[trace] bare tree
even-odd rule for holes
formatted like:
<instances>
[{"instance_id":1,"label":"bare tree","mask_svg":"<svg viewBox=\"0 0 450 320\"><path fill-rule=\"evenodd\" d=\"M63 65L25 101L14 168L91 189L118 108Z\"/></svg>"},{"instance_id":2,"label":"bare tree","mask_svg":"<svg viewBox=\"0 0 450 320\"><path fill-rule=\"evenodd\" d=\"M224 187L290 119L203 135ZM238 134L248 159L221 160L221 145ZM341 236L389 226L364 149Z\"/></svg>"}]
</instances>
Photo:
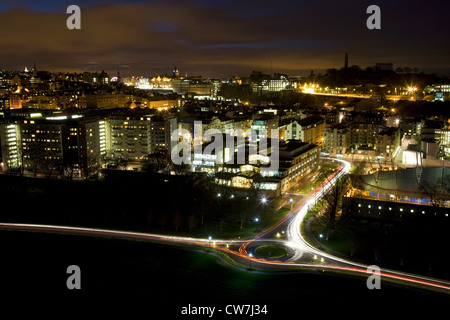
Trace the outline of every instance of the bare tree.
<instances>
[{"instance_id":1,"label":"bare tree","mask_svg":"<svg viewBox=\"0 0 450 320\"><path fill-rule=\"evenodd\" d=\"M163 230L167 223L167 215L165 214L161 214L161 216L159 218L158 223Z\"/></svg>"},{"instance_id":2,"label":"bare tree","mask_svg":"<svg viewBox=\"0 0 450 320\"><path fill-rule=\"evenodd\" d=\"M146 213L146 216L147 228L150 229L151 224L153 217L153 210L150 208L149 208Z\"/></svg>"},{"instance_id":3,"label":"bare tree","mask_svg":"<svg viewBox=\"0 0 450 320\"><path fill-rule=\"evenodd\" d=\"M173 215L172 218L172 222L175 227L175 231L177 232L180 226L181 227L183 223L183 213L182 215L181 211L177 210Z\"/></svg>"},{"instance_id":4,"label":"bare tree","mask_svg":"<svg viewBox=\"0 0 450 320\"><path fill-rule=\"evenodd\" d=\"M321 206L320 211L316 216L316 220L323 226L326 231L326 240L329 241L330 231L335 228L336 220L336 216L341 204L342 197L348 189L349 183L348 175L343 177L333 185L330 185L328 192L323 195L322 208Z\"/></svg>"},{"instance_id":5,"label":"bare tree","mask_svg":"<svg viewBox=\"0 0 450 320\"><path fill-rule=\"evenodd\" d=\"M196 191L196 195L195 199L198 205L197 208L201 216L201 225L203 225L205 216L210 208L213 201L213 197L215 186L211 177L204 173L193 173L191 176L193 186Z\"/></svg>"},{"instance_id":6,"label":"bare tree","mask_svg":"<svg viewBox=\"0 0 450 320\"><path fill-rule=\"evenodd\" d=\"M419 187L422 192L425 196L425 197L430 199L430 204L435 207L439 206L442 200L442 189L443 189L441 185L436 183L432 183L426 180L422 180L419 186Z\"/></svg>"},{"instance_id":7,"label":"bare tree","mask_svg":"<svg viewBox=\"0 0 450 320\"><path fill-rule=\"evenodd\" d=\"M74 173L74 164L72 163L66 163L63 167L63 173L62 175L64 179L70 181L70 183L73 179Z\"/></svg>"},{"instance_id":8,"label":"bare tree","mask_svg":"<svg viewBox=\"0 0 450 320\"><path fill-rule=\"evenodd\" d=\"M195 214L191 214L189 217L188 225L189 227L189 232L193 232L191 231L196 228L198 224L198 220Z\"/></svg>"},{"instance_id":9,"label":"bare tree","mask_svg":"<svg viewBox=\"0 0 450 320\"><path fill-rule=\"evenodd\" d=\"M99 163L98 159L99 160L97 156L92 157L88 156L88 161L87 159L86 167L82 169L82 174L85 180L90 179L88 178L98 173L100 167Z\"/></svg>"}]
</instances>

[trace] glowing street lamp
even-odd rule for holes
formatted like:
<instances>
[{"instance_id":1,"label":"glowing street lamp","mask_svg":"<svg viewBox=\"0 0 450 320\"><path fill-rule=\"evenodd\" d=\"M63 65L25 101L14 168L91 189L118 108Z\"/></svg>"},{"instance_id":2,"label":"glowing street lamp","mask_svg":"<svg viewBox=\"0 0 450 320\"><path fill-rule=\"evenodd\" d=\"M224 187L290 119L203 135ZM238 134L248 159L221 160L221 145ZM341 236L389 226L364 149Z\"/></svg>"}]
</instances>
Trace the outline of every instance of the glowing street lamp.
<instances>
[{"instance_id":1,"label":"glowing street lamp","mask_svg":"<svg viewBox=\"0 0 450 320\"><path fill-rule=\"evenodd\" d=\"M253 255L250 251L249 255L250 259L249 260L249 267L251 270L251 263L253 256Z\"/></svg>"},{"instance_id":2,"label":"glowing street lamp","mask_svg":"<svg viewBox=\"0 0 450 320\"><path fill-rule=\"evenodd\" d=\"M267 203L267 198L265 197L264 196L261 200L262 203L265 204Z\"/></svg>"}]
</instances>

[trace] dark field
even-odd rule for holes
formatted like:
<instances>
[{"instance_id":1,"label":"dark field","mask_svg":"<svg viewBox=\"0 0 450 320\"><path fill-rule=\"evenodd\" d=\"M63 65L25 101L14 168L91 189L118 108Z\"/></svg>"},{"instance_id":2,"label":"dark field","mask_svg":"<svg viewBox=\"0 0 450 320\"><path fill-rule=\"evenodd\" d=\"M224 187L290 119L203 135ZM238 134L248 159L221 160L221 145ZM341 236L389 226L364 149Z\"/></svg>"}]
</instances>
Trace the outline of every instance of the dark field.
<instances>
[{"instance_id":1,"label":"dark field","mask_svg":"<svg viewBox=\"0 0 450 320\"><path fill-rule=\"evenodd\" d=\"M304 313L331 314L346 314L352 318L364 312L379 314L401 312L406 305L413 303L416 308L436 311L435 307L444 307L450 299L448 295L401 287L383 282L381 290L367 290L366 279L318 272L281 273L273 274L250 271L225 266L214 257L204 251L133 241L54 234L0 231L0 240L2 244L1 287L8 299L31 303L42 302L41 307L48 312L57 300L65 304L74 304L79 310L94 302L94 309L99 308L102 301L120 301L109 305L107 309L124 308L136 311L164 310L166 316L160 319L172 319L180 316L181 308L188 305L224 307L228 304L267 304L268 314L257 317L263 319L278 319L282 316L299 316ZM81 290L69 290L66 286L68 265L78 265L81 270ZM220 318L224 315L216 314L214 318ZM191 316L191 320L203 317Z\"/></svg>"}]
</instances>

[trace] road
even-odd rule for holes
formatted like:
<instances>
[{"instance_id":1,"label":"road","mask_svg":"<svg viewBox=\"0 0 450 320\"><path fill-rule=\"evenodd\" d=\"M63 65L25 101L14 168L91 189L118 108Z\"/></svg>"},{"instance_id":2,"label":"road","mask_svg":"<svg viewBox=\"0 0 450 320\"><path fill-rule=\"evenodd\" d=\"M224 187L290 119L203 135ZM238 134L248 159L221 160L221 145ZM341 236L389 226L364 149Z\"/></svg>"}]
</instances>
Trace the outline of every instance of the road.
<instances>
[{"instance_id":1,"label":"road","mask_svg":"<svg viewBox=\"0 0 450 320\"><path fill-rule=\"evenodd\" d=\"M308 211L320 198L331 187L344 175L348 173L351 164L345 160L333 159L342 165L317 188L301 200L289 214L272 227L253 238L246 240L221 240L184 237L103 229L48 225L13 223L0 223L0 229L58 233L81 234L95 236L119 238L179 244L197 247L212 248L224 253L240 264L259 269L289 269L300 268L304 270L318 270L340 272L368 277L370 275L367 270L368 266L338 257L322 251L310 245L301 233L301 225ZM401 284L412 285L426 289L437 289L450 294L450 282L442 280L386 269L381 269L381 279L389 279ZM262 244L277 244L286 247L289 254L282 260L257 259L253 254L254 249ZM283 235L283 239L277 239L277 234Z\"/></svg>"}]
</instances>

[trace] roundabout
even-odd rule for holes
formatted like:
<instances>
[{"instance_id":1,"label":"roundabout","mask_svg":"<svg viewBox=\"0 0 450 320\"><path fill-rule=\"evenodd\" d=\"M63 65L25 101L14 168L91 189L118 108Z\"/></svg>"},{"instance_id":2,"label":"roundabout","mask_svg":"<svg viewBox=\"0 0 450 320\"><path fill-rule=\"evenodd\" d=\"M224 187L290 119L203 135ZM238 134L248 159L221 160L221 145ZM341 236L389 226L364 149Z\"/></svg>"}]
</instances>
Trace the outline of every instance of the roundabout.
<instances>
[{"instance_id":1,"label":"roundabout","mask_svg":"<svg viewBox=\"0 0 450 320\"><path fill-rule=\"evenodd\" d=\"M258 259L283 261L293 255L292 249L288 247L278 243L271 243L267 241L266 242L260 243L252 248L251 249L253 256Z\"/></svg>"}]
</instances>

